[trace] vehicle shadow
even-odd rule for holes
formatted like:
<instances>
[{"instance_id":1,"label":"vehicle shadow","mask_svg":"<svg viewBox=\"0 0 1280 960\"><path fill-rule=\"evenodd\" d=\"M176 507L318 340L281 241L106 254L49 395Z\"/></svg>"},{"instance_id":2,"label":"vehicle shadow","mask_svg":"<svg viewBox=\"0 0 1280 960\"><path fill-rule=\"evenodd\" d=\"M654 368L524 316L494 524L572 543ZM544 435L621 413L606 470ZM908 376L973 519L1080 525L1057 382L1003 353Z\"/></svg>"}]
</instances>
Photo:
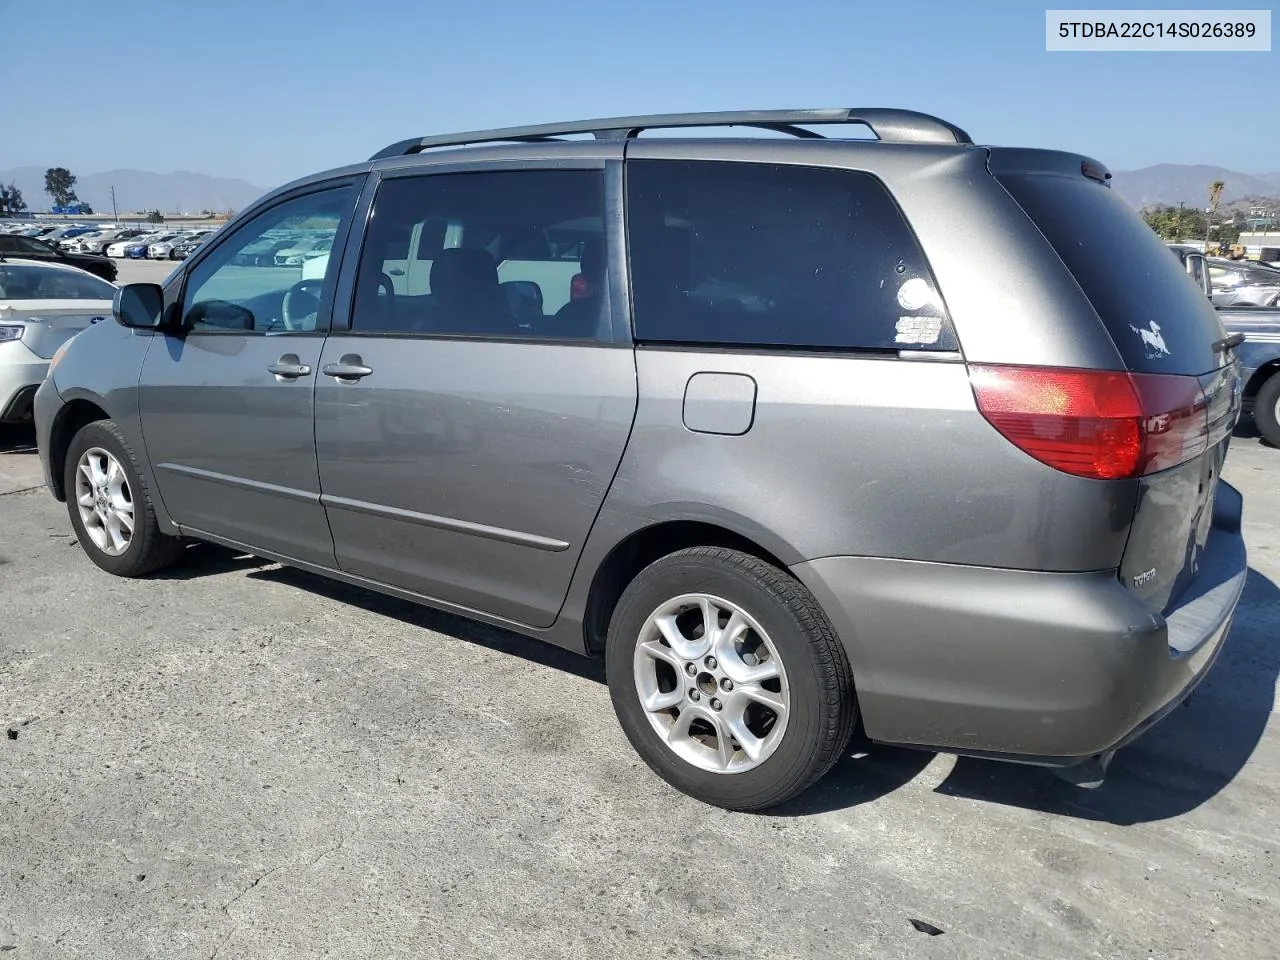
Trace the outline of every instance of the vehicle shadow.
<instances>
[{"instance_id":1,"label":"vehicle shadow","mask_svg":"<svg viewBox=\"0 0 1280 960\"><path fill-rule=\"evenodd\" d=\"M1126 825L1156 821L1183 815L1211 799L1236 778L1263 737L1272 714L1280 665L1280 588L1251 567L1231 631L1215 666L1185 704L1114 758L1102 787L1087 791L1061 781L1045 770L960 757L949 776L935 789L941 794L1015 806L1077 818Z\"/></svg>"},{"instance_id":2,"label":"vehicle shadow","mask_svg":"<svg viewBox=\"0 0 1280 960\"><path fill-rule=\"evenodd\" d=\"M272 565L250 572L248 576L305 590L425 629L432 630L501 653L517 657L604 685L606 681L602 658L588 658L542 641L475 621L288 567ZM928 752L882 747L873 748L856 738L845 758L821 781L796 801L768 812L773 815L794 816L861 805L877 799L904 786L927 766L934 755Z\"/></svg>"},{"instance_id":3,"label":"vehicle shadow","mask_svg":"<svg viewBox=\"0 0 1280 960\"><path fill-rule=\"evenodd\" d=\"M1214 797L1239 774L1267 730L1280 671L1279 588L1251 567L1229 638L1210 674L1185 705L1115 757L1102 786L1092 791L1072 786L1045 769L961 757L935 791L943 795L1021 807L1074 818L1126 825L1163 820L1187 813ZM208 545L193 546L190 559L167 575L186 579L225 571L248 570L248 576L308 591L374 613L603 684L604 663L519 634L295 569ZM875 801L907 785L935 758L935 752L870 744L857 735L848 752L820 782L798 798L767 812L772 816L801 817L855 807Z\"/></svg>"},{"instance_id":4,"label":"vehicle shadow","mask_svg":"<svg viewBox=\"0 0 1280 960\"><path fill-rule=\"evenodd\" d=\"M588 658L545 642L473 620L292 568L259 561L262 567L248 574L250 578L271 581L307 591L424 629L435 631L501 653L519 657L529 661L603 684L605 680L603 661L598 658Z\"/></svg>"},{"instance_id":5,"label":"vehicle shadow","mask_svg":"<svg viewBox=\"0 0 1280 960\"><path fill-rule=\"evenodd\" d=\"M152 579L182 581L194 580L223 573L255 570L271 565L273 561L206 542L194 541L188 544L180 562L150 575Z\"/></svg>"}]
</instances>

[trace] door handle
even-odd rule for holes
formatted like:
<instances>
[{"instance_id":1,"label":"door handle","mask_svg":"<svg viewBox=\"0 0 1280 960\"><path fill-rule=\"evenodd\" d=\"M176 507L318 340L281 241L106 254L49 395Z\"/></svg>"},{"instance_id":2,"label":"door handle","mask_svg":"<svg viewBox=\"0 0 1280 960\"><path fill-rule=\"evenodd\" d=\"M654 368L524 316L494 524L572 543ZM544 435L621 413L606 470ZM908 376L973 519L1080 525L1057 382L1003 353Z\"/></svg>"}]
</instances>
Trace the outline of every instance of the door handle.
<instances>
[{"instance_id":1,"label":"door handle","mask_svg":"<svg viewBox=\"0 0 1280 960\"><path fill-rule=\"evenodd\" d=\"M301 363L296 354L285 354L274 363L267 367L267 371L271 373L281 382L295 380L300 377L311 375L312 370L309 365Z\"/></svg>"},{"instance_id":2,"label":"door handle","mask_svg":"<svg viewBox=\"0 0 1280 960\"><path fill-rule=\"evenodd\" d=\"M394 268L387 272L392 276L403 276L406 272L402 269L398 268Z\"/></svg>"},{"instance_id":3,"label":"door handle","mask_svg":"<svg viewBox=\"0 0 1280 960\"><path fill-rule=\"evenodd\" d=\"M373 373L372 369L364 364L359 354L348 354L341 357L338 362L325 365L321 370L325 375L346 383L353 383L364 377Z\"/></svg>"}]
</instances>

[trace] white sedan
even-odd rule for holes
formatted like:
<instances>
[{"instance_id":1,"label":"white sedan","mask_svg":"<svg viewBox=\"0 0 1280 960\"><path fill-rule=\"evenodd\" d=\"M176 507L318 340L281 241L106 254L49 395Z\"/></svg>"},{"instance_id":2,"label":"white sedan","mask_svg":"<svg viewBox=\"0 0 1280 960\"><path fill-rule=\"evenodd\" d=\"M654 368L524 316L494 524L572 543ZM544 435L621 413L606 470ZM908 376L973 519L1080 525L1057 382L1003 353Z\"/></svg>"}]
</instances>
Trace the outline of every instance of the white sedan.
<instances>
[{"instance_id":1,"label":"white sedan","mask_svg":"<svg viewBox=\"0 0 1280 960\"><path fill-rule=\"evenodd\" d=\"M202 235L201 234L181 233L169 237L149 245L147 255L148 259L169 259L174 247Z\"/></svg>"},{"instance_id":2,"label":"white sedan","mask_svg":"<svg viewBox=\"0 0 1280 960\"><path fill-rule=\"evenodd\" d=\"M0 256L0 423L30 421L33 397L45 378L50 361L58 347L92 324L111 317L116 286L80 269L60 264Z\"/></svg>"}]
</instances>

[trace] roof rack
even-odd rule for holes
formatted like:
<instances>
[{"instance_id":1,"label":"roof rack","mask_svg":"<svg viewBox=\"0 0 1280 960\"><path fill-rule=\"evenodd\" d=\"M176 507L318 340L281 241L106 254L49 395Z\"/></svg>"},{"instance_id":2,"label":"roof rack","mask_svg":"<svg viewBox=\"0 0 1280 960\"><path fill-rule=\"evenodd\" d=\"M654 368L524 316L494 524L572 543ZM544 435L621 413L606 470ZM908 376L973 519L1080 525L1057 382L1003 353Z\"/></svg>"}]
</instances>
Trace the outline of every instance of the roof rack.
<instances>
[{"instance_id":1,"label":"roof rack","mask_svg":"<svg viewBox=\"0 0 1280 960\"><path fill-rule=\"evenodd\" d=\"M803 127L811 125L863 124L882 142L968 144L973 142L966 132L945 120L915 111L884 108L820 108L803 110L729 111L649 115L554 123L412 138L392 144L371 157L371 161L414 154L430 148L500 142L549 142L568 135L589 134L600 140L632 139L644 130L723 126L742 126L771 130L806 139L824 139L822 135Z\"/></svg>"}]
</instances>

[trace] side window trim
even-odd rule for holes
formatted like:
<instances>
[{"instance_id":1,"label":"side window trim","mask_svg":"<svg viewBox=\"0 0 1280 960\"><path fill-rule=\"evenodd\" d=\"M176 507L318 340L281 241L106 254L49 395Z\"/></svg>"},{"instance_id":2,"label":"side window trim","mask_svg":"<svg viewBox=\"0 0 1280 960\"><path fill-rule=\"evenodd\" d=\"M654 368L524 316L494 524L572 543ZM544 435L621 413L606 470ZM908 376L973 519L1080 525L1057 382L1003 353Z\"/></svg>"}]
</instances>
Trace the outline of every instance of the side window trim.
<instances>
[{"instance_id":1,"label":"side window trim","mask_svg":"<svg viewBox=\"0 0 1280 960\"><path fill-rule=\"evenodd\" d=\"M197 256L187 259L180 273L180 282L174 287L166 286L166 292L173 288L174 300L165 304L174 322L183 323L181 312L185 302L190 276L222 247L231 242L262 215L268 213L282 205L307 196L349 187L358 199L354 205L348 204L338 225L331 250L341 251L338 263L332 266L322 288L316 324L312 330L282 331L187 329L183 331L183 336L253 336L322 337L328 335L335 294L345 258L345 250L354 219L353 212L358 209L368 175L360 174L306 185L275 197L259 206L252 207L245 211L234 228L199 250Z\"/></svg>"},{"instance_id":2,"label":"side window trim","mask_svg":"<svg viewBox=\"0 0 1280 960\"><path fill-rule=\"evenodd\" d=\"M336 288L329 331L358 337L507 342L534 344L567 344L590 347L627 347L631 346L629 299L625 278L625 226L622 214L623 201L622 164L623 146L610 147L610 156L575 158L569 161L537 158L530 160L473 160L375 170L368 175L357 203ZM603 196L603 212L608 263L609 288L605 308L609 315L609 339L576 338L528 335L510 336L422 331L372 331L353 328L352 320L361 258L368 240L375 201L381 186L392 181L469 173L515 172L540 169L600 173Z\"/></svg>"}]
</instances>

